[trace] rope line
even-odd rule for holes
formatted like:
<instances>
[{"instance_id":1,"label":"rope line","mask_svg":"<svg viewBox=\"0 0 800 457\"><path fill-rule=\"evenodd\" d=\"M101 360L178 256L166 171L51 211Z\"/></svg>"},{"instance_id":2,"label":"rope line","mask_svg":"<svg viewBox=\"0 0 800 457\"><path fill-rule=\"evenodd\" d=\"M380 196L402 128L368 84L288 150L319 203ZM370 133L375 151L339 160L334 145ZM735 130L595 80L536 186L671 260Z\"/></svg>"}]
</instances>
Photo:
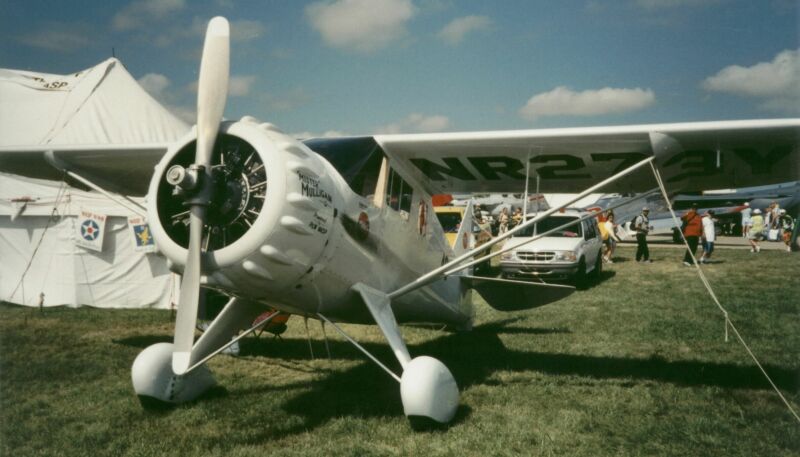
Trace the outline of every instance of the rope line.
<instances>
[{"instance_id":1,"label":"rope line","mask_svg":"<svg viewBox=\"0 0 800 457\"><path fill-rule=\"evenodd\" d=\"M800 423L800 417L798 414L773 381L730 319L728 311L723 306L718 299L704 273L700 267L694 254L689 248L688 242L685 237L682 230L680 230L681 237L692 259L695 268L702 282L712 299L724 316L725 324L725 341L728 342L728 327L729 325L734 334L772 387L796 420ZM658 184L675 225L680 227L677 217L673 209L660 174L655 165L651 162L650 164L656 180Z\"/></svg>"},{"instance_id":2,"label":"rope line","mask_svg":"<svg viewBox=\"0 0 800 457\"><path fill-rule=\"evenodd\" d=\"M40 238L30 257L26 266L21 276L19 281L9 297L9 299L12 299L18 290L23 284L26 276L38 251L51 224L55 218L58 211L58 207L62 199L66 194L66 177L64 173L62 176L62 181L60 186L50 215ZM22 301L24 305L24 286L23 289L23 294Z\"/></svg>"}]
</instances>

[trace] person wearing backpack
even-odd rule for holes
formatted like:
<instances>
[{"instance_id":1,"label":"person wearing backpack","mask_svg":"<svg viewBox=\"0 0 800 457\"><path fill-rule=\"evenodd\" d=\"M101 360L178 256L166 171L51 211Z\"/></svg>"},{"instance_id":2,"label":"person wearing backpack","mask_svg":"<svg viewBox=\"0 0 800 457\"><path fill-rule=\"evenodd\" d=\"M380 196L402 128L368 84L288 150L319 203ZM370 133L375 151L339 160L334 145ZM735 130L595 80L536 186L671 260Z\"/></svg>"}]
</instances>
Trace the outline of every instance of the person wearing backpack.
<instances>
[{"instance_id":1,"label":"person wearing backpack","mask_svg":"<svg viewBox=\"0 0 800 457\"><path fill-rule=\"evenodd\" d=\"M651 228L648 217L649 211L649 207L643 207L641 214L636 217L631 224L631 228L635 230L637 243L636 262L650 263L652 262L649 258L649 251L647 243L647 235Z\"/></svg>"},{"instance_id":2,"label":"person wearing backpack","mask_svg":"<svg viewBox=\"0 0 800 457\"><path fill-rule=\"evenodd\" d=\"M690 210L681 217L682 223L682 232L687 242L688 247L683 260L683 264L690 267L693 263L693 259L698 245L699 240L703 233L702 219L697 212L697 205L693 204Z\"/></svg>"}]
</instances>

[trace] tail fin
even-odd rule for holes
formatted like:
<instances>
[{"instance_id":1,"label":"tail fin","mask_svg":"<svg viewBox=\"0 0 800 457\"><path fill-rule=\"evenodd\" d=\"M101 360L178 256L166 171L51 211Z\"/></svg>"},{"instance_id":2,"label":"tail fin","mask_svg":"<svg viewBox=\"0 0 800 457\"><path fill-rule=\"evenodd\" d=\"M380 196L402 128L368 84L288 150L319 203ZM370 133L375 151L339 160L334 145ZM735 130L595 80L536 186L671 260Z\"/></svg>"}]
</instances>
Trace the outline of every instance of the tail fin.
<instances>
[{"instance_id":1,"label":"tail fin","mask_svg":"<svg viewBox=\"0 0 800 457\"><path fill-rule=\"evenodd\" d=\"M467 205L458 231L453 249L456 256L459 256L472 248L474 244L474 238L473 234L474 220L473 213L474 209L474 201L472 198Z\"/></svg>"}]
</instances>

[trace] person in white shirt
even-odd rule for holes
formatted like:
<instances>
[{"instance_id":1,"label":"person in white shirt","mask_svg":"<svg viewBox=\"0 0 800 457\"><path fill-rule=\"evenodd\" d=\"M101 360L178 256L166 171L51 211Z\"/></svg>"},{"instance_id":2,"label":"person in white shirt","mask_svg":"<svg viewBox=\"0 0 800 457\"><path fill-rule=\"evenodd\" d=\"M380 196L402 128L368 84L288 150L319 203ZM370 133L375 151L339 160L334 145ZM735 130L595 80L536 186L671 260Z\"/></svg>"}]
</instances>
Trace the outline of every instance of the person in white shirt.
<instances>
[{"instance_id":1,"label":"person in white shirt","mask_svg":"<svg viewBox=\"0 0 800 457\"><path fill-rule=\"evenodd\" d=\"M716 235L715 230L714 210L708 210L701 220L703 229L703 253L698 262L705 264L710 263L709 259L714 251L714 244Z\"/></svg>"},{"instance_id":2,"label":"person in white shirt","mask_svg":"<svg viewBox=\"0 0 800 457\"><path fill-rule=\"evenodd\" d=\"M752 225L751 214L752 216L752 210L748 202L744 202L744 207L741 211L742 221L741 220L742 230L742 238L748 238L750 228Z\"/></svg>"}]
</instances>

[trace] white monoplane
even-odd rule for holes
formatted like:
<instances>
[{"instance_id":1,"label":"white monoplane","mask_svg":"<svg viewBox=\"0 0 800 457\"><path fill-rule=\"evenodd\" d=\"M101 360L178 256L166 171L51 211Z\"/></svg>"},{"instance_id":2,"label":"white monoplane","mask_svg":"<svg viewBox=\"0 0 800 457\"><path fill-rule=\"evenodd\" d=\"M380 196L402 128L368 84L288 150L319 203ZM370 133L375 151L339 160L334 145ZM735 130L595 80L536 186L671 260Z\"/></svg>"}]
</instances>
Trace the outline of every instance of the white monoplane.
<instances>
[{"instance_id":1,"label":"white monoplane","mask_svg":"<svg viewBox=\"0 0 800 457\"><path fill-rule=\"evenodd\" d=\"M502 240L501 236L473 251L467 250L470 224L463 224L455 250L447 244L430 205L431 194L467 192L522 192L528 172L539 177L539 192L582 192L575 200L593 191L632 192L653 188L656 169L671 190L739 187L800 179L800 119L735 121L587 128L406 135L386 135L298 141L273 126L250 117L222 122L229 71L229 24L223 17L209 22L200 70L197 126L173 145L134 145L37 146L0 149L0 170L42 178L58 168L87 183L98 177L129 193L141 192L147 179L147 214L157 247L183 277L173 345L161 342L144 350L133 363L132 374L136 394L176 404L194 399L214 382L204 363L225 348L268 307L328 322L378 323L401 365L400 388L405 415L446 423L454 417L460 398L456 382L444 363L426 356L410 357L397 322L435 322L466 330L472 326L471 289L476 290L490 305L502 310L525 309L551 302L569 294L573 288L470 276L477 254ZM206 331L194 341L200 287L217 290L233 297ZM512 230L506 236L558 210L554 207Z\"/></svg>"}]
</instances>

